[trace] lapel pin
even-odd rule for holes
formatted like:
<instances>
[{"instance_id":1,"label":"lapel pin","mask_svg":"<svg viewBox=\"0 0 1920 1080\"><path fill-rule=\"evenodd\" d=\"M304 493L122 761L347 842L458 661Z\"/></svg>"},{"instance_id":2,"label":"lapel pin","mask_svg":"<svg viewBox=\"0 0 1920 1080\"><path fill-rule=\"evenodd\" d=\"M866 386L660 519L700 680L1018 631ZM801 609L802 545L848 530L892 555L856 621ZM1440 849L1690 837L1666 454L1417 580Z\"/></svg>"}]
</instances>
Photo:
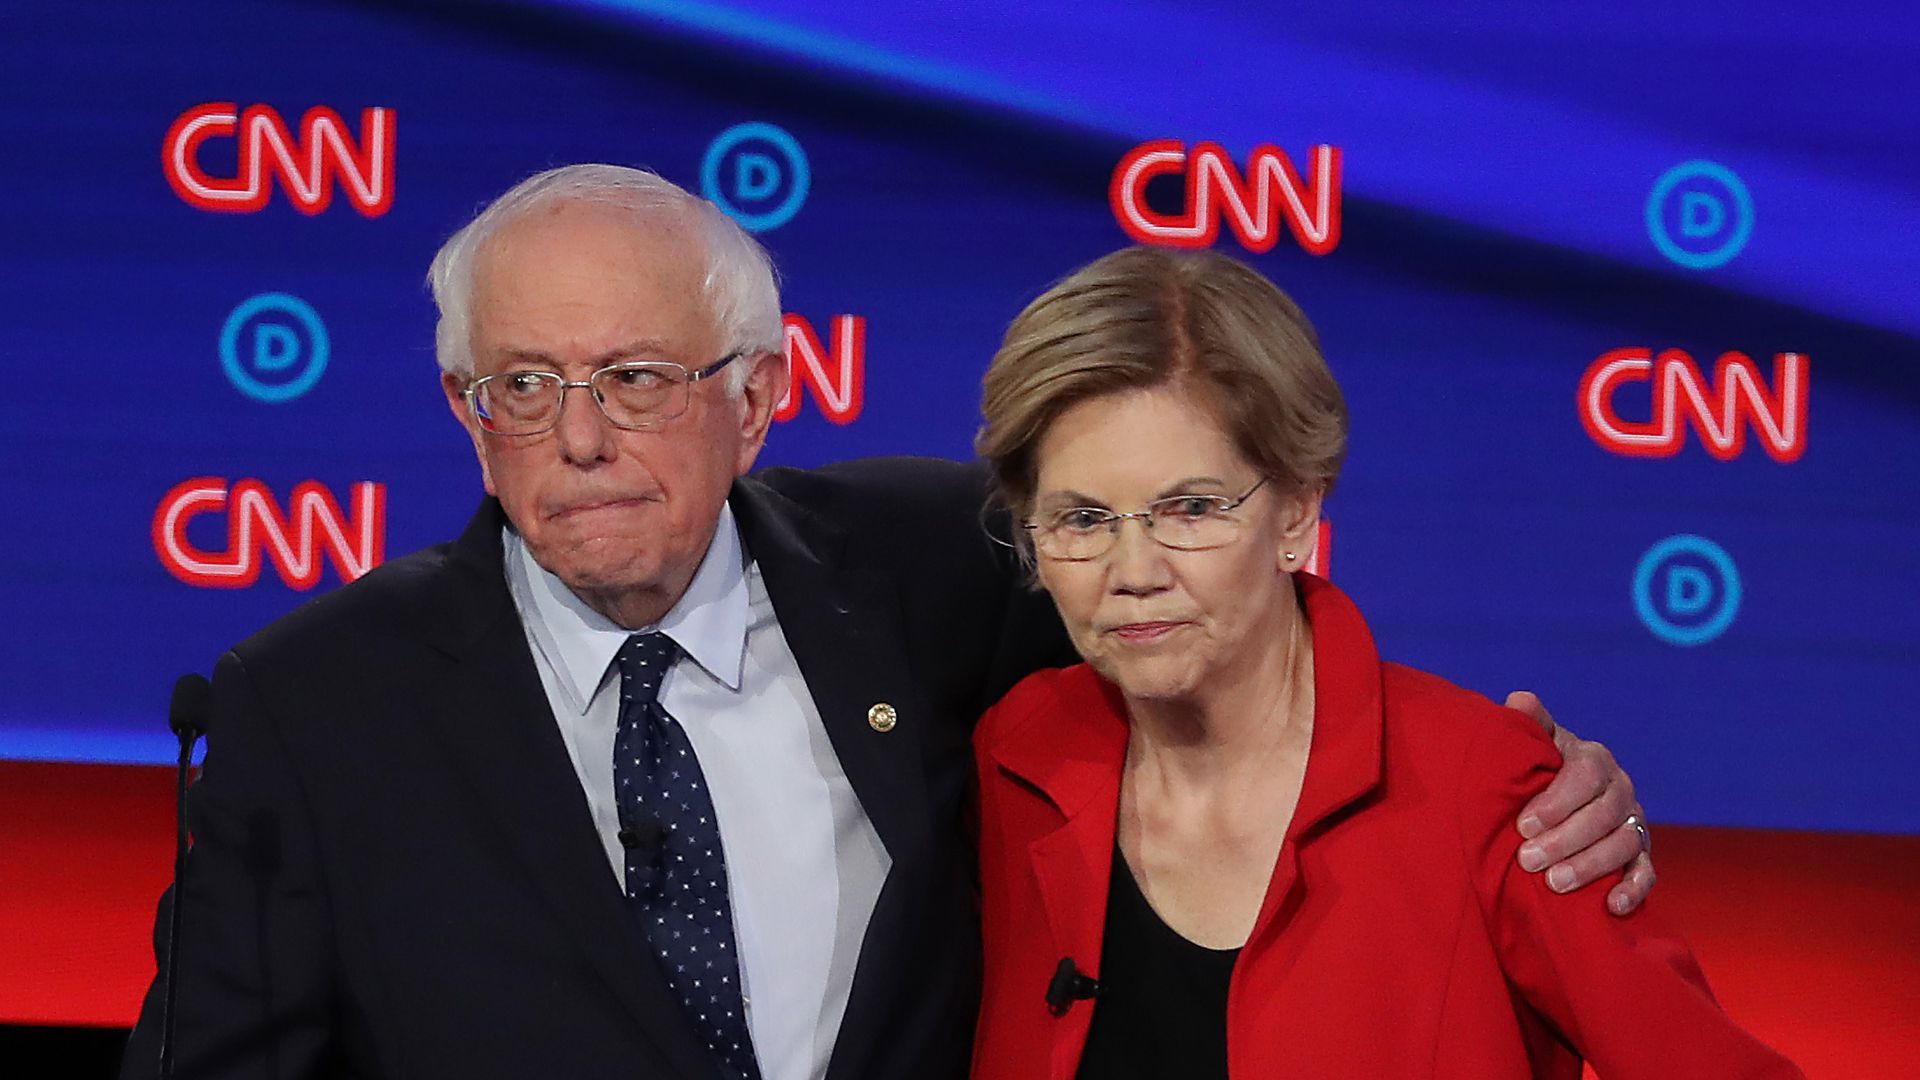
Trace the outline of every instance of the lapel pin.
<instances>
[{"instance_id":1,"label":"lapel pin","mask_svg":"<svg viewBox=\"0 0 1920 1080\"><path fill-rule=\"evenodd\" d=\"M890 704L882 702L872 705L868 711L867 718L870 726L875 732L883 733L890 732L897 724L897 710Z\"/></svg>"}]
</instances>

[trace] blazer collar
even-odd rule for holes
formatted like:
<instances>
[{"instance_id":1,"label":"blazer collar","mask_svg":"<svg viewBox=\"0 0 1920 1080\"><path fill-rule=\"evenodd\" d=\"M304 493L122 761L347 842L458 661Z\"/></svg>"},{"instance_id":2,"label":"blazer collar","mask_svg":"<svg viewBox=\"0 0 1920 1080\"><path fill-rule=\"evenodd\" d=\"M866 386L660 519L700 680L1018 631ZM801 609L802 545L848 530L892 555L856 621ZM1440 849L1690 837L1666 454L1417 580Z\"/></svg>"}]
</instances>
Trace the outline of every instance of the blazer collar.
<instances>
[{"instance_id":1,"label":"blazer collar","mask_svg":"<svg viewBox=\"0 0 1920 1080\"><path fill-rule=\"evenodd\" d=\"M1381 690L1381 663L1372 635L1356 606L1342 591L1324 579L1301 572L1295 576L1314 635L1315 726L1302 793L1287 835L1290 840L1303 840L1342 811L1374 790L1382 780L1385 713Z\"/></svg>"},{"instance_id":2,"label":"blazer collar","mask_svg":"<svg viewBox=\"0 0 1920 1080\"><path fill-rule=\"evenodd\" d=\"M1331 583L1302 571L1295 580L1314 638L1315 726L1302 793L1287 834L1301 838L1342 809L1368 793L1380 783L1384 714L1380 691L1380 661L1371 635L1352 600ZM1064 673L1063 678L1088 680L1095 693L1074 695L1090 705L1064 714L1035 715L987 749L998 765L1038 789L1069 821L1089 809L1115 803L1129 737L1124 701L1117 688L1083 666Z\"/></svg>"},{"instance_id":3,"label":"blazer collar","mask_svg":"<svg viewBox=\"0 0 1920 1080\"><path fill-rule=\"evenodd\" d=\"M446 548L442 574L436 577L439 594L419 610L426 621L422 629L430 645L455 659L467 653L478 640L495 629L497 619L513 617L513 605L505 584L501 530L508 523L503 509L495 497L486 497L459 536Z\"/></svg>"},{"instance_id":4,"label":"blazer collar","mask_svg":"<svg viewBox=\"0 0 1920 1080\"><path fill-rule=\"evenodd\" d=\"M1026 853L1059 954L1098 979L1115 841L1120 788L1129 734L1124 702L1118 690L1084 665L1062 672L1054 709L1039 709L986 749L997 765L1040 792L1061 813L1061 824L1032 841ZM1350 601L1329 583L1301 572L1295 579L1314 637L1315 726L1302 792L1278 855L1249 942L1250 948L1284 925L1300 887L1299 848L1322 826L1380 783L1383 718L1378 657L1363 621ZM1084 1048L1093 1010L1071 1010L1052 1028L1050 1075L1070 1078Z\"/></svg>"}]
</instances>

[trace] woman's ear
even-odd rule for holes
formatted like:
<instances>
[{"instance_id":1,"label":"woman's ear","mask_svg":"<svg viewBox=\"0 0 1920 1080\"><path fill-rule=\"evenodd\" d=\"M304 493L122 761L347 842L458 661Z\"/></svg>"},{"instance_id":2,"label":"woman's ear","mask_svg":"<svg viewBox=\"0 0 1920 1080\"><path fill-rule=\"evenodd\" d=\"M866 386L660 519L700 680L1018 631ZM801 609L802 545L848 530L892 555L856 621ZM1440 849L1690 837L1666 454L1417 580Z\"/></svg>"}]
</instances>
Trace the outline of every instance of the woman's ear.
<instances>
[{"instance_id":1,"label":"woman's ear","mask_svg":"<svg viewBox=\"0 0 1920 1080\"><path fill-rule=\"evenodd\" d=\"M1281 501L1281 527L1277 552L1279 570L1292 572L1304 569L1312 560L1319 535L1319 524L1324 492L1324 486L1315 484L1303 487Z\"/></svg>"}]
</instances>

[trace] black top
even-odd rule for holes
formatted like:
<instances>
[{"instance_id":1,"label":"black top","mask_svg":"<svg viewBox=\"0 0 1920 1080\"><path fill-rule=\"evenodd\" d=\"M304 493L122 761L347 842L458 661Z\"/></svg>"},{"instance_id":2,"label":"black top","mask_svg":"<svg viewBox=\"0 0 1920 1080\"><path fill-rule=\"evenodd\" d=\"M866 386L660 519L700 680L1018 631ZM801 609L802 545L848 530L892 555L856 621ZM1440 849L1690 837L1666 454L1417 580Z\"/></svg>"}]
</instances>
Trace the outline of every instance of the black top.
<instances>
[{"instance_id":1,"label":"black top","mask_svg":"<svg viewBox=\"0 0 1920 1080\"><path fill-rule=\"evenodd\" d=\"M1089 1036L1077 1075L1078 1080L1226 1080L1226 1011L1229 983L1239 949L1215 950L1193 943L1165 924L1146 900L1116 844L1113 861L1097 996Z\"/></svg>"}]
</instances>

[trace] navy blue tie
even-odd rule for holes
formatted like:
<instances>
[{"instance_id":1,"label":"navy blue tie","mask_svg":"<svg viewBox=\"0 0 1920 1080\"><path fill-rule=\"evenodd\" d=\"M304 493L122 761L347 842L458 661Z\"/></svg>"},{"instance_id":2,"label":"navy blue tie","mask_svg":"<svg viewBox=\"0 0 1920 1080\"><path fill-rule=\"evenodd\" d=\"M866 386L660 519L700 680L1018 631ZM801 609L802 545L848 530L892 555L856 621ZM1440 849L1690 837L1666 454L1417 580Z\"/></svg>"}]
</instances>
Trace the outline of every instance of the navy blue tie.
<instances>
[{"instance_id":1,"label":"navy blue tie","mask_svg":"<svg viewBox=\"0 0 1920 1080\"><path fill-rule=\"evenodd\" d=\"M664 675L681 653L677 643L662 633L632 635L616 656L622 676L619 722L614 747L614 774L622 838L626 846L625 878L628 903L697 1031L727 1080L759 1080L741 986L726 871L716 813L693 748L683 728L657 701Z\"/></svg>"}]
</instances>

